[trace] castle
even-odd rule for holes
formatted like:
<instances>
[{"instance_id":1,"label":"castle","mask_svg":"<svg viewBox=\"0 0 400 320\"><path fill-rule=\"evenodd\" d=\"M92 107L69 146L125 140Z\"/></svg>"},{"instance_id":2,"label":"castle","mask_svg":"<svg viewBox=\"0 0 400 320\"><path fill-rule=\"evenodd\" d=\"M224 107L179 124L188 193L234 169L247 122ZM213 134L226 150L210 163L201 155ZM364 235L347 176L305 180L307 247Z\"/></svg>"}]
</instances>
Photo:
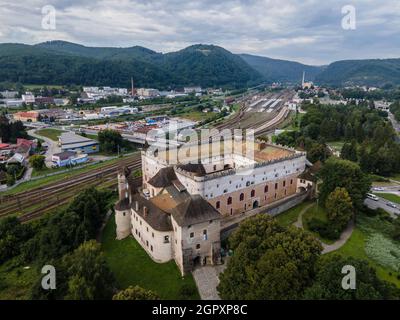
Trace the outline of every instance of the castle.
<instances>
[{"instance_id":1,"label":"castle","mask_svg":"<svg viewBox=\"0 0 400 320\"><path fill-rule=\"evenodd\" d=\"M240 148L235 148L227 152L218 147L213 149L207 144L179 148L175 154L165 150L147 150L142 152L142 165L143 179L141 188L135 188L129 169L121 169L118 174L119 200L115 206L115 212L117 240L131 235L138 241L154 261L162 263L174 259L182 274L192 271L195 264L220 264L220 241L221 221L226 218L247 212L267 205L295 194L308 187L309 183L299 178L306 168L306 154L291 149L259 142L244 145L240 141Z\"/></svg>"}]
</instances>

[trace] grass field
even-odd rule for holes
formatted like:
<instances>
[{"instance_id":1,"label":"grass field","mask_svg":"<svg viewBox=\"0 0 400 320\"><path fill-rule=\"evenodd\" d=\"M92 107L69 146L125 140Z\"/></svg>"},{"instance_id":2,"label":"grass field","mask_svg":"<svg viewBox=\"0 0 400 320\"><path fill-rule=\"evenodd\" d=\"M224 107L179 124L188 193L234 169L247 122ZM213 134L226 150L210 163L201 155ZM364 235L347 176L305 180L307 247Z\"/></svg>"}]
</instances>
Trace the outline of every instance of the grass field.
<instances>
[{"instance_id":1,"label":"grass field","mask_svg":"<svg viewBox=\"0 0 400 320\"><path fill-rule=\"evenodd\" d=\"M396 194L382 193L376 193L374 194L385 199L391 202L395 203L400 204L400 196L394 195Z\"/></svg>"},{"instance_id":2,"label":"grass field","mask_svg":"<svg viewBox=\"0 0 400 320\"><path fill-rule=\"evenodd\" d=\"M287 226L291 225L296 222L299 215L302 210L312 203L313 202L308 201L300 204L282 213L275 217L279 224L284 225L282 226Z\"/></svg>"},{"instance_id":3,"label":"grass field","mask_svg":"<svg viewBox=\"0 0 400 320\"><path fill-rule=\"evenodd\" d=\"M373 260L368 257L365 251L365 246L366 242L367 234L359 228L355 228L352 235L345 245L339 249L335 251L328 254L329 255L335 254L339 254L346 257L353 257L361 259L366 260L370 263L370 265L376 269L378 277L383 280L390 282L394 284L400 288L400 281L397 277L397 273L383 267ZM389 274L392 273L392 275Z\"/></svg>"},{"instance_id":4,"label":"grass field","mask_svg":"<svg viewBox=\"0 0 400 320\"><path fill-rule=\"evenodd\" d=\"M12 260L0 265L0 300L24 300L29 299L30 292L32 286L40 275L34 267L27 269L21 266L16 266L14 258Z\"/></svg>"},{"instance_id":5,"label":"grass field","mask_svg":"<svg viewBox=\"0 0 400 320\"><path fill-rule=\"evenodd\" d=\"M112 215L104 231L102 239L102 248L105 254L107 261L117 280L118 285L122 289L126 288L131 285L137 285L155 292L163 299L170 299L177 300L181 299L180 289L184 284L193 287L196 293L192 298L199 299L196 286L192 275L190 274L182 278L177 266L173 260L166 263L160 264L154 262L136 240L130 237L120 241L115 239L115 219Z\"/></svg>"},{"instance_id":6,"label":"grass field","mask_svg":"<svg viewBox=\"0 0 400 320\"><path fill-rule=\"evenodd\" d=\"M65 132L65 131L54 129L42 129L36 131L37 134L48 138L54 141L58 141L58 137L62 134L61 133Z\"/></svg>"}]
</instances>

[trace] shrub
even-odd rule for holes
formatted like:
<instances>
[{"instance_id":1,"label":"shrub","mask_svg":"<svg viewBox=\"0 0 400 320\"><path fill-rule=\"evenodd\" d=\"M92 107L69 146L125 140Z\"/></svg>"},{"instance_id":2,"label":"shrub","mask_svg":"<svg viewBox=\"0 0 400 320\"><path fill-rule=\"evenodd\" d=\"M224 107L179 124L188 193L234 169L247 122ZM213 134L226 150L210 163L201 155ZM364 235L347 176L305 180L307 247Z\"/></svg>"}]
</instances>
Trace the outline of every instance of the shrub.
<instances>
[{"instance_id":1,"label":"shrub","mask_svg":"<svg viewBox=\"0 0 400 320\"><path fill-rule=\"evenodd\" d=\"M195 295L197 290L196 289L193 285L187 284L186 283L182 285L179 290L179 295L182 300L186 300L190 299Z\"/></svg>"},{"instance_id":2,"label":"shrub","mask_svg":"<svg viewBox=\"0 0 400 320\"><path fill-rule=\"evenodd\" d=\"M338 230L334 224L327 222L321 220L317 218L313 218L308 221L308 228L312 231L317 233L322 237L331 240L337 240L340 236L340 230Z\"/></svg>"}]
</instances>

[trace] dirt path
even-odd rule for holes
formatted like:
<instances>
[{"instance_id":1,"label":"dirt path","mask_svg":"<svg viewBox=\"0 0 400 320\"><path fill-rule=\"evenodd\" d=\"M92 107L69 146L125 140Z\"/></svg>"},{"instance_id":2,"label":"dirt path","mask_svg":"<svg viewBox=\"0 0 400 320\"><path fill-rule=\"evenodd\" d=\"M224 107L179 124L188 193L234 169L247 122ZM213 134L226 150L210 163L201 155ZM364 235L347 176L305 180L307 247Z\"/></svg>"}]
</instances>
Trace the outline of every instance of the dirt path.
<instances>
[{"instance_id":1,"label":"dirt path","mask_svg":"<svg viewBox=\"0 0 400 320\"><path fill-rule=\"evenodd\" d=\"M351 236L354 229L354 221L352 220L347 227L342 233L340 237L337 241L332 244L327 244L319 240L322 244L323 248L322 254L327 254L327 253L335 251L342 247L348 240ZM302 219L305 212L315 205L316 204L310 204L301 211L296 222L293 225L299 228L304 229L303 225L303 221Z\"/></svg>"}]
</instances>

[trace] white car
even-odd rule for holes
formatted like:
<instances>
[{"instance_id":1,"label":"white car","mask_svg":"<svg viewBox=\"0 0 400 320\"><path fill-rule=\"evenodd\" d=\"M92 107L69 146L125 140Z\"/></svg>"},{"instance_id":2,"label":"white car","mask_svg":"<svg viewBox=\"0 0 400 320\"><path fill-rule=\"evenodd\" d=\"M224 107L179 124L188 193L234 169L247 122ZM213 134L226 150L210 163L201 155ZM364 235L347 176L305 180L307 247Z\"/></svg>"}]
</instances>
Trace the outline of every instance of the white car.
<instances>
[{"instance_id":1,"label":"white car","mask_svg":"<svg viewBox=\"0 0 400 320\"><path fill-rule=\"evenodd\" d=\"M374 186L373 191L383 191L386 190L382 187L375 187Z\"/></svg>"},{"instance_id":2,"label":"white car","mask_svg":"<svg viewBox=\"0 0 400 320\"><path fill-rule=\"evenodd\" d=\"M397 207L394 203L390 202L388 202L387 205L388 206L392 208L397 209Z\"/></svg>"},{"instance_id":3,"label":"white car","mask_svg":"<svg viewBox=\"0 0 400 320\"><path fill-rule=\"evenodd\" d=\"M379 201L379 199L376 195L368 193L367 196L367 198L372 200L375 201Z\"/></svg>"}]
</instances>

